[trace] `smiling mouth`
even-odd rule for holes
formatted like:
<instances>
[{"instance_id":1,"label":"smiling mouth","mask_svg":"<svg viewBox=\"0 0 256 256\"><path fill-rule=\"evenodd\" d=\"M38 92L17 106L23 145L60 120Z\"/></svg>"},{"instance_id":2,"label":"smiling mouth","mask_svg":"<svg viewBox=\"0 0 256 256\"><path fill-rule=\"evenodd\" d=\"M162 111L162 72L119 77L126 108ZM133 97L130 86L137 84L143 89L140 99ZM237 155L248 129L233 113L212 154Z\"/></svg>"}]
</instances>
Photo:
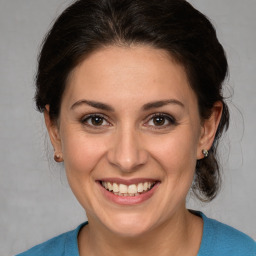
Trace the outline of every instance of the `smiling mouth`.
<instances>
[{"instance_id":1,"label":"smiling mouth","mask_svg":"<svg viewBox=\"0 0 256 256\"><path fill-rule=\"evenodd\" d=\"M100 183L103 188L104 188L108 191L118 196L129 197L138 196L142 194L146 193L152 189L156 184L157 183L156 181L154 182L149 181L136 184L132 184L128 185L115 183L113 182L109 182L101 181Z\"/></svg>"}]
</instances>

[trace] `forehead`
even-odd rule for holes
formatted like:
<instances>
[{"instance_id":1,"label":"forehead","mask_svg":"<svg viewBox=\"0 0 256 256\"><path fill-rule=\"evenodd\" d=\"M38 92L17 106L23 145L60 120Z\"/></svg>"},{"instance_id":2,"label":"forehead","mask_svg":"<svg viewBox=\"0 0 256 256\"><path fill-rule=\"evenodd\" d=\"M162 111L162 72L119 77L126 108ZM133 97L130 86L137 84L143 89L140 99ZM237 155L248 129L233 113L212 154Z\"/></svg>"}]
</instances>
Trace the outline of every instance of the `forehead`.
<instances>
[{"instance_id":1,"label":"forehead","mask_svg":"<svg viewBox=\"0 0 256 256\"><path fill-rule=\"evenodd\" d=\"M64 94L63 100L70 102L85 98L92 100L112 101L117 98L127 103L134 102L143 104L147 101L154 101L160 98L178 98L183 101L195 99L195 95L189 85L186 73L183 67L174 60L166 51L145 46L121 47L115 46L110 46L99 50L93 53L82 61L72 72L69 78Z\"/></svg>"}]
</instances>

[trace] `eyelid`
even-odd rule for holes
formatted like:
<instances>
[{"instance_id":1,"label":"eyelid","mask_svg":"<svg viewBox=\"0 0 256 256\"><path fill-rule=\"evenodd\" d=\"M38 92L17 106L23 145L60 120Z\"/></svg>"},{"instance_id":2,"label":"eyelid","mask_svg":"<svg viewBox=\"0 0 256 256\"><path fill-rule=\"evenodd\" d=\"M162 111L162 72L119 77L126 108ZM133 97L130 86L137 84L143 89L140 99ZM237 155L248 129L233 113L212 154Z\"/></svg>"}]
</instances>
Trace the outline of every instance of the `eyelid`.
<instances>
[{"instance_id":1,"label":"eyelid","mask_svg":"<svg viewBox=\"0 0 256 256\"><path fill-rule=\"evenodd\" d=\"M99 113L91 113L93 114L88 114L82 117L81 119L81 123L89 127L93 127L93 129L99 129L106 126L112 126L112 125L109 119L106 115ZM97 127L98 126L89 125L91 124L86 123L86 119L87 120L91 118L93 118L94 117L99 117L104 119L108 124L109 125L101 125Z\"/></svg>"},{"instance_id":2,"label":"eyelid","mask_svg":"<svg viewBox=\"0 0 256 256\"><path fill-rule=\"evenodd\" d=\"M176 126L177 124L177 122L175 118L171 115L166 113L160 112L159 113L155 113L147 117L144 126L148 126L146 125L145 124L147 123L152 119L155 117L162 117L167 119L170 123L167 125L159 126L159 127L157 126L147 125L153 129L163 129L167 128L171 126Z\"/></svg>"},{"instance_id":3,"label":"eyelid","mask_svg":"<svg viewBox=\"0 0 256 256\"><path fill-rule=\"evenodd\" d=\"M146 121L143 122L143 126L145 126L156 130L169 128L178 124L176 119L171 115L166 113L160 112L158 113L154 113L146 117ZM80 122L84 125L90 128L95 129L103 129L104 127L113 126L112 122L111 122L109 117L104 114L100 113L92 113L84 115L81 119L80 117ZM148 125L147 123L155 117L162 117L166 119L169 123L165 125L160 126L154 125ZM85 121L87 120L94 117L99 117L104 119L108 124L106 125L100 125L98 126L89 124Z\"/></svg>"}]
</instances>

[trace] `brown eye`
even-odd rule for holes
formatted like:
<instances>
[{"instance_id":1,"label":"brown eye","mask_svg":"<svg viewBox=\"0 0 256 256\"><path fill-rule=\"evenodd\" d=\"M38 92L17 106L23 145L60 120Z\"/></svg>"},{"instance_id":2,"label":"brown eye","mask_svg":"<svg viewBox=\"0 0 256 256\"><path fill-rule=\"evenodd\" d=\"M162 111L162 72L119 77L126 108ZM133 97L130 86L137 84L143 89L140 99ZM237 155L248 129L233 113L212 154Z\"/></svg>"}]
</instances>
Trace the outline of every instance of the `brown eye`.
<instances>
[{"instance_id":1,"label":"brown eye","mask_svg":"<svg viewBox=\"0 0 256 256\"><path fill-rule=\"evenodd\" d=\"M82 121L82 123L87 125L90 126L95 127L108 126L110 125L108 121L106 121L106 120L103 116L97 115L92 115L85 117Z\"/></svg>"},{"instance_id":2,"label":"brown eye","mask_svg":"<svg viewBox=\"0 0 256 256\"><path fill-rule=\"evenodd\" d=\"M163 126L165 124L166 120L166 118L162 116L158 116L153 118L153 122L155 126Z\"/></svg>"},{"instance_id":3,"label":"brown eye","mask_svg":"<svg viewBox=\"0 0 256 256\"><path fill-rule=\"evenodd\" d=\"M154 128L159 128L159 129L163 128L167 128L169 127L177 124L175 119L171 116L167 114L159 113L160 114L155 114L152 116L151 117L145 125Z\"/></svg>"},{"instance_id":4,"label":"brown eye","mask_svg":"<svg viewBox=\"0 0 256 256\"><path fill-rule=\"evenodd\" d=\"M96 116L94 117L92 117L91 120L92 125L97 126L99 126L103 124L104 119L102 117Z\"/></svg>"}]
</instances>

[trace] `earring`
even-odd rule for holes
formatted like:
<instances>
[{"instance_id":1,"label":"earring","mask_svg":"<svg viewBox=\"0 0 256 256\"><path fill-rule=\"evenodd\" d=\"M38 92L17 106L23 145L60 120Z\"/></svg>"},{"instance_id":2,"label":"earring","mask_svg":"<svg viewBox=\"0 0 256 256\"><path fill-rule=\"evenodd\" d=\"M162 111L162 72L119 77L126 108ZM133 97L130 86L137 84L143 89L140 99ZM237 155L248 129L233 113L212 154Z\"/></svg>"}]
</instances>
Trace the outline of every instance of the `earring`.
<instances>
[{"instance_id":1,"label":"earring","mask_svg":"<svg viewBox=\"0 0 256 256\"><path fill-rule=\"evenodd\" d=\"M54 154L54 160L57 162L62 162L63 160L62 156L59 154Z\"/></svg>"},{"instance_id":2,"label":"earring","mask_svg":"<svg viewBox=\"0 0 256 256\"><path fill-rule=\"evenodd\" d=\"M202 152L204 156L204 158L208 157L209 153L208 150L204 149L203 148Z\"/></svg>"}]
</instances>

